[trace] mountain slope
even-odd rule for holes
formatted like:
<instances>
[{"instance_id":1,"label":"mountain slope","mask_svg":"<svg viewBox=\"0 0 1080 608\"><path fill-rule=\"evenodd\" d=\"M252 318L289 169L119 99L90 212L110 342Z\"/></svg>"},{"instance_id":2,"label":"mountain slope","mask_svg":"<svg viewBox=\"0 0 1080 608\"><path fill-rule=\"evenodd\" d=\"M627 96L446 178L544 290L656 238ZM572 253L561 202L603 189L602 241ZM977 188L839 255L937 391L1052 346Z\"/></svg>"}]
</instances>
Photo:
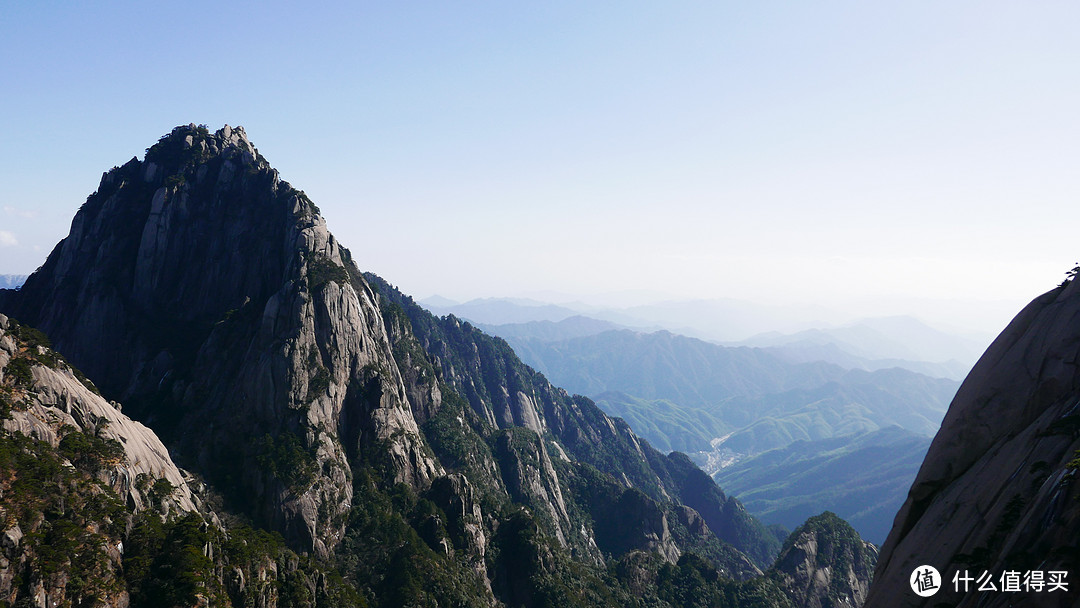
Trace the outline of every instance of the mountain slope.
<instances>
[{"instance_id":1,"label":"mountain slope","mask_svg":"<svg viewBox=\"0 0 1080 608\"><path fill-rule=\"evenodd\" d=\"M688 408L665 399L650 400L640 399L619 391L607 391L595 396L597 403L607 414L625 419L636 433L664 452L679 451L691 453L711 450L711 443L714 439L730 433L732 427L719 416L704 408Z\"/></svg>"},{"instance_id":2,"label":"mountain slope","mask_svg":"<svg viewBox=\"0 0 1080 608\"><path fill-rule=\"evenodd\" d=\"M667 399L684 406L697 407L709 406L734 396L759 395L797 388L810 388L838 378L845 372L841 368L826 364L788 364L760 349L724 347L664 331L646 334L627 330L616 330L594 335L553 342L534 340L508 340L522 359L570 391L592 396L612 389L645 399Z\"/></svg>"},{"instance_id":3,"label":"mountain slope","mask_svg":"<svg viewBox=\"0 0 1080 608\"><path fill-rule=\"evenodd\" d=\"M943 407L955 393L957 385L954 381L928 377L897 368L869 372L850 370L837 381L807 390L800 389L754 398L735 398L724 403L724 407L739 412L755 412L759 418L725 439L720 446L738 453L752 454L787 445L798 440L816 440L895 425L917 434L930 435L936 430L944 413Z\"/></svg>"},{"instance_id":4,"label":"mountain slope","mask_svg":"<svg viewBox=\"0 0 1080 608\"><path fill-rule=\"evenodd\" d=\"M640 435L665 448L709 452L717 448L713 440L724 436L723 449L740 454L752 454L787 445L796 440L815 440L898 425L914 433L933 434L958 385L955 381L930 377L897 368L872 371L848 370L822 362L791 364L762 349L725 347L665 332L645 334L622 330L563 340L509 339L516 352L559 385L596 398L612 414L625 417Z\"/></svg>"},{"instance_id":5,"label":"mountain slope","mask_svg":"<svg viewBox=\"0 0 1080 608\"><path fill-rule=\"evenodd\" d=\"M952 582L956 575L978 577L987 571L999 590L1005 571L1016 571L1020 577L1037 570L1049 581L1050 571L1075 573L1080 563L1073 539L1080 528L1080 490L1074 480L1080 439L1076 404L1080 398L1080 376L1075 365L1080 338L1080 283L1070 281L1031 302L994 341L959 389L886 540L867 604L873 606L922 605L995 606L1015 605L1074 606L1080 594L1074 580L1067 580L1068 591L1051 593L1024 586L1019 592L980 591L971 583L967 591ZM945 581L939 594L920 599L908 588L908 580L917 565L936 566Z\"/></svg>"},{"instance_id":6,"label":"mountain slope","mask_svg":"<svg viewBox=\"0 0 1080 608\"><path fill-rule=\"evenodd\" d=\"M0 435L0 510L5 522L0 544L0 603L17 606L106 605L144 607L171 605L255 605L268 607L298 605L289 598L308 598L324 605L365 606L364 600L342 584L336 571L289 551L280 538L234 521L224 528L217 513L193 488L206 489L203 484L177 467L154 432L121 413L120 403L105 401L86 377L52 349L44 335L0 314L0 407L3 419Z\"/></svg>"},{"instance_id":7,"label":"mountain slope","mask_svg":"<svg viewBox=\"0 0 1080 608\"><path fill-rule=\"evenodd\" d=\"M863 605L869 588L866 581L877 559L877 550L873 545L862 540L851 526L831 512L826 512L810 518L789 536L771 574L788 593L796 606L811 608L845 608Z\"/></svg>"},{"instance_id":8,"label":"mountain slope","mask_svg":"<svg viewBox=\"0 0 1080 608\"><path fill-rule=\"evenodd\" d=\"M768 566L778 548L771 535L747 514L740 504L726 496L710 481L698 481L697 475L709 479L683 456L675 454L665 457L645 442L639 440L622 419L609 419L591 400L578 396L570 397L520 361L506 342L489 336L452 316L436 318L385 282L370 274L366 276L389 302L384 308L392 316L397 310L406 317L423 349L432 355L436 375L467 399L473 412L489 427L523 426L539 434L550 433L558 442L555 448L607 474L623 480L661 502L674 499L699 511L719 538L750 554L762 566Z\"/></svg>"}]
</instances>

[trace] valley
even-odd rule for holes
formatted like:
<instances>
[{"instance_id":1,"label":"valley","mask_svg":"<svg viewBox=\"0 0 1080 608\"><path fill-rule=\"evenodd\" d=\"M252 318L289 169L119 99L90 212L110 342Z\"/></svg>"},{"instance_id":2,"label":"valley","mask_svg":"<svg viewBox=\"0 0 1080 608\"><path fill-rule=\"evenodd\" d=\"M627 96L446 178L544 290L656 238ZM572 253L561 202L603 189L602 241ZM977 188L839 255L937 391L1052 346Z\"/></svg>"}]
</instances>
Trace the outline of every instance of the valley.
<instances>
[{"instance_id":1,"label":"valley","mask_svg":"<svg viewBox=\"0 0 1080 608\"><path fill-rule=\"evenodd\" d=\"M949 376L963 376L974 358L971 340L937 331L912 319L895 318L868 320L831 330L807 330L787 337L770 333L737 346L726 346L665 331L636 331L578 314L554 321L543 318L554 313L569 314L569 309L550 304L486 301L483 306L460 308L479 319L512 318L533 320L499 325L477 322L479 327L506 340L523 360L558 385L592 398L607 414L623 418L636 433L662 452L679 451L685 453L764 521L792 529L809 516L829 509L852 523L864 538L882 543L959 383ZM937 362L886 358L931 356L955 358ZM807 355L824 350L834 356L817 360ZM947 377L934 377L921 372L947 372ZM819 348L813 351L800 346L812 342ZM889 360L903 365L885 366Z\"/></svg>"}]
</instances>

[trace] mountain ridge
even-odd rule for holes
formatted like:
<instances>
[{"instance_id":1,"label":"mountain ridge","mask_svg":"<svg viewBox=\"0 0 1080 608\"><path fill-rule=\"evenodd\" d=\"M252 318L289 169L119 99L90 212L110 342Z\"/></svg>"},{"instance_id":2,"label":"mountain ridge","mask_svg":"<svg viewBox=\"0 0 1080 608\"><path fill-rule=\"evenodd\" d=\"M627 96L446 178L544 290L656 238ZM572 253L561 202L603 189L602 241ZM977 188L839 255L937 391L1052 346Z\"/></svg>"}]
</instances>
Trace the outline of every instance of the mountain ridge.
<instances>
[{"instance_id":1,"label":"mountain ridge","mask_svg":"<svg viewBox=\"0 0 1080 608\"><path fill-rule=\"evenodd\" d=\"M331 569L311 593L325 598L331 574L378 606L408 605L433 596L441 603L480 605L634 605L627 576L656 577L654 603L668 604L672 582L663 572L712 572L708 588L782 598L777 584L762 575L781 543L683 454L662 455L588 400L557 389L518 360L508 345L451 316L436 319L380 278L360 273L349 251L337 243L309 198L279 178L238 127L210 130L192 124L176 128L138 158L106 173L42 268L18 291L0 291L0 308L44 329L60 351L94 378L106 395L124 397L125 408L159 431L177 459L222 492L225 507L283 535L289 546ZM608 526L609 515L618 504L621 524ZM655 555L659 561L636 562L639 552ZM288 597L278 596L269 605L294 605ZM217 566L201 560L193 572Z\"/></svg>"}]
</instances>

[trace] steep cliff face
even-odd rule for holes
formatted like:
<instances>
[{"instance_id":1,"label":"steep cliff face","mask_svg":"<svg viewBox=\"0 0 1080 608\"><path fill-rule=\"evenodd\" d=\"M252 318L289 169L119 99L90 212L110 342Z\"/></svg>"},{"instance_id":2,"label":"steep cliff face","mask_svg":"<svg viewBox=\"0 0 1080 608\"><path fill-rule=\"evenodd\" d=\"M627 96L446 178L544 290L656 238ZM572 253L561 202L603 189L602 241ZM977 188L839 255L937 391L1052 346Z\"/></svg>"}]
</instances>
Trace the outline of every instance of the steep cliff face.
<instances>
[{"instance_id":1,"label":"steep cliff face","mask_svg":"<svg viewBox=\"0 0 1080 608\"><path fill-rule=\"evenodd\" d=\"M867 606L925 605L992 606L1019 605L1061 606L1074 604L1080 596L1080 585L1073 579L1080 570L1074 535L1080 527L1080 495L1075 480L1080 442L1080 285L1073 280L1033 301L1014 319L983 355L959 390L886 541ZM930 565L939 570L944 580L940 592L921 599L909 588L909 580L917 566ZM1024 580L1035 571L1048 583L1052 571L1067 572L1067 590L1034 587ZM1019 591L1003 591L1009 572L1017 573ZM979 579L985 575L994 589Z\"/></svg>"},{"instance_id":2,"label":"steep cliff face","mask_svg":"<svg viewBox=\"0 0 1080 608\"><path fill-rule=\"evenodd\" d=\"M213 506L192 488L207 489L201 480L178 468L153 430L123 414L119 402L106 402L85 376L49 347L45 335L0 314L0 508L0 604L18 606L251 606L267 608L303 605L303 597L323 605L362 606L364 602L321 565L302 558L286 548L278 538L235 523L226 530Z\"/></svg>"},{"instance_id":3,"label":"steep cliff face","mask_svg":"<svg viewBox=\"0 0 1080 608\"><path fill-rule=\"evenodd\" d=\"M109 605L126 605L130 598L122 582L123 541L129 511L153 510L165 516L183 516L201 503L188 486L185 474L173 464L164 446L151 430L123 415L114 404L108 403L62 359L41 343L40 334L0 315L0 408L4 417L0 440L0 517L4 525L0 541L0 602L13 603L20 599L48 607L95 596ZM25 466L29 459L35 462L32 470Z\"/></svg>"},{"instance_id":4,"label":"steep cliff face","mask_svg":"<svg viewBox=\"0 0 1080 608\"><path fill-rule=\"evenodd\" d=\"M770 573L788 593L795 606L802 608L851 608L862 606L868 593L878 553L873 545L861 539L852 527L830 511L809 519L791 534Z\"/></svg>"},{"instance_id":5,"label":"steep cliff face","mask_svg":"<svg viewBox=\"0 0 1080 608\"><path fill-rule=\"evenodd\" d=\"M714 481L682 454L663 455L635 435L623 420L609 418L589 399L568 394L550 384L543 375L522 364L505 341L490 336L452 316L436 318L384 280L369 273L366 277L384 300L382 307L391 336L410 335L406 341L394 339L398 359L420 360L407 352L430 352L428 367L412 374L432 385L419 392L426 394L454 392L467 399L467 416L481 436L495 429L523 428L545 438L549 449L537 450L539 469L557 474L561 468L569 475L580 475L580 463L590 466L628 486L640 490L649 502L689 506L699 514L715 537L749 556L756 566L748 567L742 555L723 561L728 574L742 578L758 574L772 563L781 543L735 499L724 494ZM416 416L438 420L433 399ZM657 533L676 519L674 511L664 514L664 525L651 526ZM662 551L674 561L680 553L674 545ZM662 533L647 542L667 546ZM394 327L409 327L406 333Z\"/></svg>"},{"instance_id":6,"label":"steep cliff face","mask_svg":"<svg viewBox=\"0 0 1080 608\"><path fill-rule=\"evenodd\" d=\"M74 454L85 448L81 435L92 436L86 441L103 446L97 477L121 497L132 511L140 511L152 506L164 515L199 511L202 504L187 483L188 476L175 465L161 441L152 430L122 413L120 404L106 402L88 380L78 378L74 369L49 348L32 338L41 335L0 314L0 384L7 384L0 396L7 411L2 427L9 433L18 433ZM147 497L150 484L157 483L164 488L163 480L171 489L150 504Z\"/></svg>"},{"instance_id":7,"label":"steep cliff face","mask_svg":"<svg viewBox=\"0 0 1080 608\"><path fill-rule=\"evenodd\" d=\"M109 171L73 220L71 231L6 309L52 337L56 347L95 379L105 394L120 400L173 443L184 461L208 474L235 503L257 497L257 504L242 505L297 544L325 556L340 539L352 492L349 458L377 445L397 481L424 488L439 471L437 464L424 453L402 380L395 366L374 295L359 277L352 281L343 266L341 249L308 197L280 180L239 128L209 133L205 128L180 126L147 151L147 156Z\"/></svg>"}]
</instances>

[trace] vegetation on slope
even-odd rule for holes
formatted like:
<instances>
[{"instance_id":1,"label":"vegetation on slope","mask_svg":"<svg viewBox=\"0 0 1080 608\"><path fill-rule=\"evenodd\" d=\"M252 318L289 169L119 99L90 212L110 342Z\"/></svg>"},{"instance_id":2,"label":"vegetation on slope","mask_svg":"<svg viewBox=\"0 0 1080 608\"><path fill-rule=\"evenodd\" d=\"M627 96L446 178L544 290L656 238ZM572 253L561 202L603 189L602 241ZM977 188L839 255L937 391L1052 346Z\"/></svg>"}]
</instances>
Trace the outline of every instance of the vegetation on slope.
<instances>
[{"instance_id":1,"label":"vegetation on slope","mask_svg":"<svg viewBox=\"0 0 1080 608\"><path fill-rule=\"evenodd\" d=\"M795 527L812 515L827 509L836 512L856 529L862 537L877 544L882 543L891 528L895 514L904 500L930 443L930 438L912 434L895 426L873 432L816 441L796 441L786 447L765 452L720 470L714 476L717 482L742 501L748 510L766 522Z\"/></svg>"}]
</instances>

